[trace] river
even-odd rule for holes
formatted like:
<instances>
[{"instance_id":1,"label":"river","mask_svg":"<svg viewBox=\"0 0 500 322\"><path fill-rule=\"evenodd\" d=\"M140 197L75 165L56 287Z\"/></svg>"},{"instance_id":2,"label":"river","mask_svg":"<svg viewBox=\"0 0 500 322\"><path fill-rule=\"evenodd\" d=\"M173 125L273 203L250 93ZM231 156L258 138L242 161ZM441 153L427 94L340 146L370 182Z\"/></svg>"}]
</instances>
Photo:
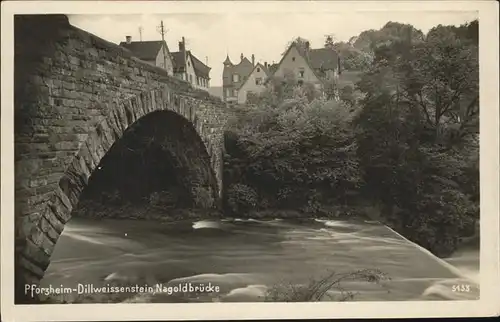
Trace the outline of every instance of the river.
<instances>
[{"instance_id":1,"label":"river","mask_svg":"<svg viewBox=\"0 0 500 322\"><path fill-rule=\"evenodd\" d=\"M150 221L73 218L66 226L57 244L41 286L61 286L75 288L80 284L99 286L108 285L171 286L189 282L193 285L210 285L218 287L218 292L188 294L129 290L125 293L105 294L94 290L54 296L53 300L71 302L190 302L198 301L243 302L263 301L277 285L304 285L333 271L340 274L366 269L378 269L391 279L378 284L360 280L352 280L342 283L342 288L354 293L353 301L477 299L479 295L478 285L479 273L479 251L475 248L460 250L449 259L440 259L381 224L375 222L318 220L303 222L276 219L267 221L232 219L163 223ZM338 300L339 289L333 289L328 292L332 300ZM452 291L458 285L470 285L461 292Z\"/></svg>"}]
</instances>

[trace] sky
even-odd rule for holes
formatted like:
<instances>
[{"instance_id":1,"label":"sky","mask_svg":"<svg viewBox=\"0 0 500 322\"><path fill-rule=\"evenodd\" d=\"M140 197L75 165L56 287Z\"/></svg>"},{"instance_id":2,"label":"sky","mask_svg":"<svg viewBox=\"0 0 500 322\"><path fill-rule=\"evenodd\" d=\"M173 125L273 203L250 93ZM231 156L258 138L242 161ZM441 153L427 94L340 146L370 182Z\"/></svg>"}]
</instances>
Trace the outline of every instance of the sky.
<instances>
[{"instance_id":1,"label":"sky","mask_svg":"<svg viewBox=\"0 0 500 322\"><path fill-rule=\"evenodd\" d=\"M411 24L425 33L435 25L459 25L477 18L477 12L471 11L440 12L378 11L379 12L305 13L254 12L248 13L235 12L217 13L130 14L104 15L95 15L81 14L69 15L71 24L114 43L124 42L127 35L132 36L133 41L140 40L139 27L142 27L142 40L161 40L161 36L157 29L162 20L167 32L165 38L171 51L178 51L178 42L185 36L187 50L191 50L194 55L203 62L208 62L208 66L212 68L210 75L211 79L211 86L221 86L222 78L223 62L228 54L233 63L239 63L241 53L250 58L254 53L256 62L278 63L289 41L299 36L310 40L312 49L322 47L326 35L333 35L336 41L345 41L365 30L372 29L379 29L389 21Z\"/></svg>"}]
</instances>

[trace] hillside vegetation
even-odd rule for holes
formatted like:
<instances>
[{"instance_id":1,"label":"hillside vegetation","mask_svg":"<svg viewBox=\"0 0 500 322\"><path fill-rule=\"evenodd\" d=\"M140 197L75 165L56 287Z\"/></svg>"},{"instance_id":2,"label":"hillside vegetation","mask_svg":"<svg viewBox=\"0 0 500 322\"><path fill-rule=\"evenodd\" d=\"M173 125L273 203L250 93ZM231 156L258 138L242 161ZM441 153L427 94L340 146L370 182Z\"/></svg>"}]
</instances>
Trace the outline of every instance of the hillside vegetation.
<instances>
[{"instance_id":1,"label":"hillside vegetation","mask_svg":"<svg viewBox=\"0 0 500 322\"><path fill-rule=\"evenodd\" d=\"M462 237L472 235L479 216L478 140L479 124L478 49L478 21L457 27L438 25L425 35L413 26L391 22L379 30L363 32L350 43L336 43L351 66L343 73L352 78L332 85L340 96L340 101L333 100L333 95L320 96L310 83L298 88L292 76L271 80L273 85L261 95L250 97L252 108L240 107L247 116L233 120L226 135L225 200L226 211L241 216L255 216L263 212L275 215L279 212L309 217L325 217L376 216L366 212L367 207L377 209L376 218L439 256L446 256L456 249Z\"/></svg>"}]
</instances>

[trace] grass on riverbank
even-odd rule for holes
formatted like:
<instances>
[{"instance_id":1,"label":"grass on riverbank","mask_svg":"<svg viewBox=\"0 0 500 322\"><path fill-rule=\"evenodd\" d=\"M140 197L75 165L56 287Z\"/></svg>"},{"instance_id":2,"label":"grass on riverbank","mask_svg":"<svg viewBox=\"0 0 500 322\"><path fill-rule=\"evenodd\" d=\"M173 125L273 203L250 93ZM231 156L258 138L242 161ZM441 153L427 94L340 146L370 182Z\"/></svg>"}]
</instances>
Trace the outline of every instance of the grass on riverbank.
<instances>
[{"instance_id":1,"label":"grass on riverbank","mask_svg":"<svg viewBox=\"0 0 500 322\"><path fill-rule=\"evenodd\" d=\"M92 200L86 200L85 202L81 202L73 212L71 216L89 218L100 218L136 220L152 220L164 222L169 222L183 220L219 219L224 217L220 210L216 209L190 208L170 208L152 205L148 203L133 204L126 202L114 205L105 204Z\"/></svg>"},{"instance_id":2,"label":"grass on riverbank","mask_svg":"<svg viewBox=\"0 0 500 322\"><path fill-rule=\"evenodd\" d=\"M384 288L383 282L391 279L382 272L375 269L365 269L343 274L333 272L329 272L323 277L311 279L308 283L304 284L285 283L277 284L269 289L265 297L265 302L318 302L323 300L334 301L340 301L340 302L352 300L358 294L343 287L342 284L349 281L363 281L379 285Z\"/></svg>"}]
</instances>

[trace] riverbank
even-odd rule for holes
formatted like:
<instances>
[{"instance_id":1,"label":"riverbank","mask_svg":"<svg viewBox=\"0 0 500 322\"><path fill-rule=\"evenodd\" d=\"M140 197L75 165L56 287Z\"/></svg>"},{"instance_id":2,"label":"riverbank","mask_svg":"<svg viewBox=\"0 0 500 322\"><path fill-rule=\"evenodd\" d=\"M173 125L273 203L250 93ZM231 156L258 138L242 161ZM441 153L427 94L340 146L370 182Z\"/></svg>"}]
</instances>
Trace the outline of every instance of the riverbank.
<instances>
[{"instance_id":1,"label":"riverbank","mask_svg":"<svg viewBox=\"0 0 500 322\"><path fill-rule=\"evenodd\" d=\"M79 204L77 208L73 211L73 217L103 219L150 220L161 222L172 222L190 220L208 220L234 218L242 219L267 220L283 219L292 220L296 222L310 222L316 220L344 220L363 221L367 220L378 221L378 217L376 208L367 206L354 208L340 207L330 207L328 211L309 212L300 210L290 209L261 209L251 210L237 215L230 212L227 214L224 210L218 209L186 208L173 209L154 206L146 203L142 204L132 204L128 203L124 204L111 206L87 200Z\"/></svg>"}]
</instances>

